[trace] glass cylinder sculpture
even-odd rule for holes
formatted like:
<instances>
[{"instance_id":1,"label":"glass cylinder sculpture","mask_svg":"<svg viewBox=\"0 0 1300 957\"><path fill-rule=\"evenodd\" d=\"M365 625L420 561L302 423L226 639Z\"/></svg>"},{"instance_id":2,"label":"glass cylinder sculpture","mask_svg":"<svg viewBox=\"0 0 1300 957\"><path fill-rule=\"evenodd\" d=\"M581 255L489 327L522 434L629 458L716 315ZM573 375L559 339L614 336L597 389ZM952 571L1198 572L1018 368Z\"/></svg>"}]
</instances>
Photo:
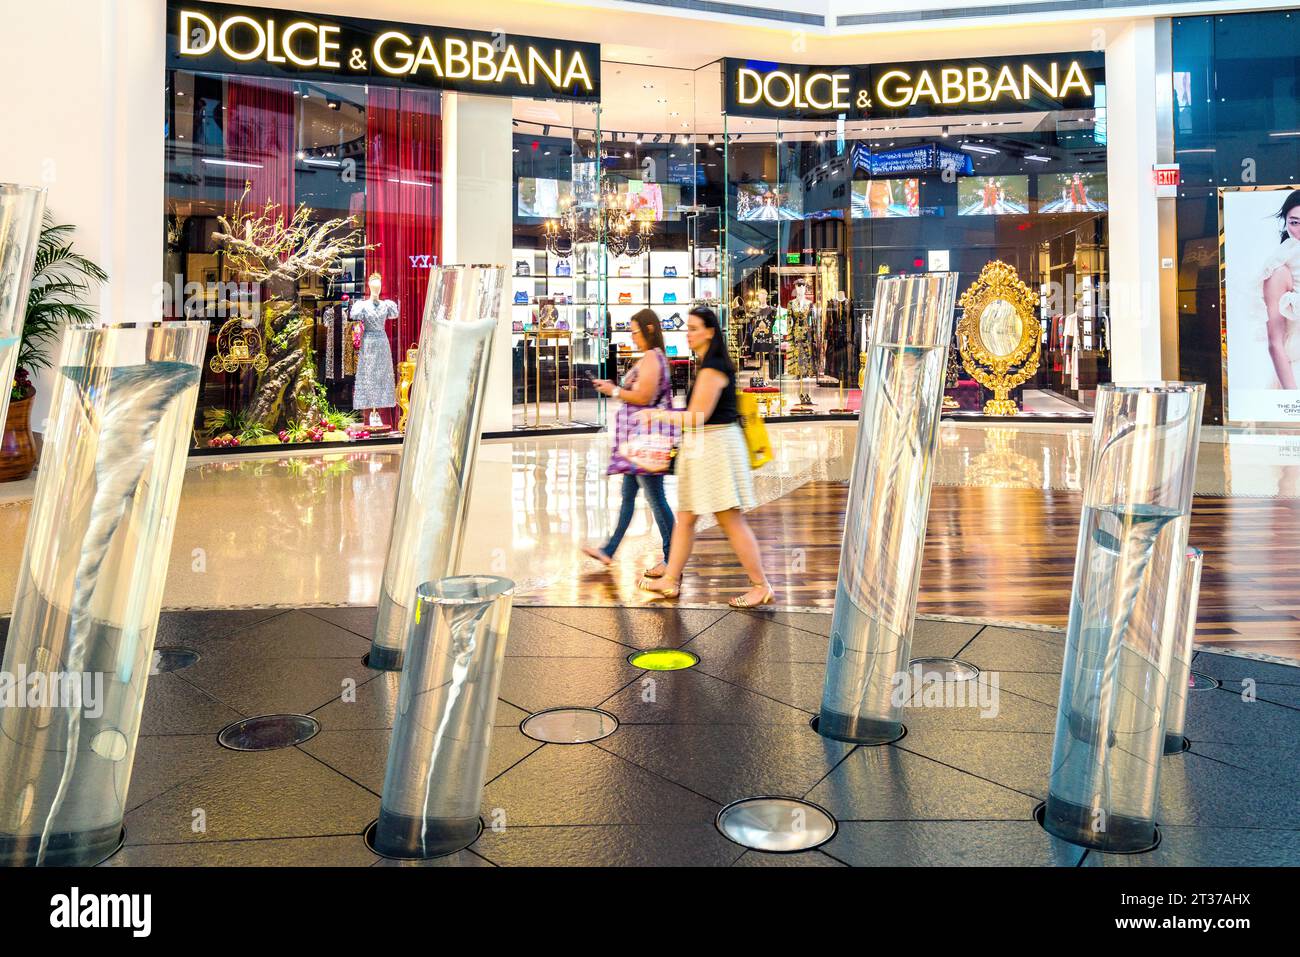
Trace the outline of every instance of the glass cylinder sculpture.
<instances>
[{"instance_id":1,"label":"glass cylinder sculpture","mask_svg":"<svg viewBox=\"0 0 1300 957\"><path fill-rule=\"evenodd\" d=\"M63 337L51 410L19 574L3 666L6 683L0 715L0 864L92 865L109 856L118 845L193 422L208 327L207 321L69 328Z\"/></svg>"},{"instance_id":2,"label":"glass cylinder sculpture","mask_svg":"<svg viewBox=\"0 0 1300 957\"><path fill-rule=\"evenodd\" d=\"M1204 394L1202 383L1160 383L1148 385L1101 385L1097 391L1090 468L1086 479L1044 827L1054 835L1075 844L1117 853L1149 848L1154 843L1159 761L1163 750L1167 683L1174 646L1171 583L1175 557L1185 553Z\"/></svg>"},{"instance_id":3,"label":"glass cylinder sculpture","mask_svg":"<svg viewBox=\"0 0 1300 957\"><path fill-rule=\"evenodd\" d=\"M382 855L398 858L425 858L451 853L472 844L479 831L479 811L511 611L514 582L499 577L461 576L419 586L415 607L414 629L403 670L382 795L381 811L374 833L374 849Z\"/></svg>"},{"instance_id":4,"label":"glass cylinder sculpture","mask_svg":"<svg viewBox=\"0 0 1300 957\"><path fill-rule=\"evenodd\" d=\"M0 184L0 387L0 424L6 420L25 320L30 283L39 242L46 197L45 189L6 184Z\"/></svg>"},{"instance_id":5,"label":"glass cylinder sculpture","mask_svg":"<svg viewBox=\"0 0 1300 957\"><path fill-rule=\"evenodd\" d=\"M423 582L437 581L454 571L461 550L473 468L478 449L481 412L505 272L503 266L443 266L431 270L402 457L397 496L369 661L370 668L399 671L410 632L416 589Z\"/></svg>"},{"instance_id":6,"label":"glass cylinder sculpture","mask_svg":"<svg viewBox=\"0 0 1300 957\"><path fill-rule=\"evenodd\" d=\"M1203 559L1203 553L1198 548L1188 547L1182 565L1175 609L1173 640L1173 652L1168 681L1168 693L1165 714L1164 753L1168 755L1184 751L1184 731L1190 683Z\"/></svg>"},{"instance_id":7,"label":"glass cylinder sculpture","mask_svg":"<svg viewBox=\"0 0 1300 957\"><path fill-rule=\"evenodd\" d=\"M906 680L944 386L946 352L952 336L957 273L883 277L877 281L874 316L866 355L863 396L841 553L832 630L818 729L823 736L873 745L897 739L902 734L900 682Z\"/></svg>"}]
</instances>

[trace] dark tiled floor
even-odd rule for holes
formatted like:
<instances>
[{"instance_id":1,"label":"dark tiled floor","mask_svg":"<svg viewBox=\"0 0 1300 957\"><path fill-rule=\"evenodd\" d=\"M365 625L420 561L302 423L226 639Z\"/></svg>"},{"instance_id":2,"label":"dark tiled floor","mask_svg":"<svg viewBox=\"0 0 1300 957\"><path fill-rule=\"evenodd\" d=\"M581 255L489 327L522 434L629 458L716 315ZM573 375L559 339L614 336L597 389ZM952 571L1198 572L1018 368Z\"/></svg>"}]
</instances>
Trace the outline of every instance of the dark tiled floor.
<instances>
[{"instance_id":1,"label":"dark tiled floor","mask_svg":"<svg viewBox=\"0 0 1300 957\"><path fill-rule=\"evenodd\" d=\"M819 737L808 725L820 701L830 615L652 609L529 607L514 612L481 811L489 827L471 849L427 866L567 865L865 866L898 864L1096 866L1300 864L1300 810L1294 799L1300 754L1300 669L1201 653L1194 668L1223 680L1223 688L1192 693L1187 730L1192 752L1165 759L1161 779L1163 843L1149 854L1126 857L1085 852L1050 838L1031 818L1046 790L1063 643L1060 633L927 620L917 621L914 655L957 655L1000 678L996 715L974 707L909 707L906 738L885 748L858 748ZM360 834L377 813L399 679L362 665L374 609L164 613L160 644L193 648L202 656L190 669L151 677L128 806L126 847L108 863L168 866L294 864L397 866L368 851ZM766 793L806 797L834 813L840 824L835 838L817 851L792 855L751 853L721 837L713 822L722 805L739 798ZM241 716L284 711L311 713L323 730L299 747L264 753L236 753L217 746L216 731ZM517 725L531 710L596 704L620 717L619 731L594 745L544 745L521 734ZM628 652L655 646L687 647L701 657L697 668L675 673L643 673L625 662Z\"/></svg>"}]
</instances>

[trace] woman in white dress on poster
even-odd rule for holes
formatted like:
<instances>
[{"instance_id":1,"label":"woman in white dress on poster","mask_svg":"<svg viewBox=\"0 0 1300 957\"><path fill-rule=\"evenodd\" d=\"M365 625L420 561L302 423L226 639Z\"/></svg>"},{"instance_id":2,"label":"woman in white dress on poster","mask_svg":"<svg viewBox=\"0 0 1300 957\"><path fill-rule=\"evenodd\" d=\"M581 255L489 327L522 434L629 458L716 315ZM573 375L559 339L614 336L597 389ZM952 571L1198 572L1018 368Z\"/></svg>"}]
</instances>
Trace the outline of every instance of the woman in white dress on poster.
<instances>
[{"instance_id":1,"label":"woman in white dress on poster","mask_svg":"<svg viewBox=\"0 0 1300 957\"><path fill-rule=\"evenodd\" d=\"M1283 225L1281 236L1282 242L1266 260L1262 272L1262 286L1268 354L1272 363L1274 378L1269 387L1274 389L1297 390L1300 377L1300 190L1292 190L1277 214Z\"/></svg>"}]
</instances>

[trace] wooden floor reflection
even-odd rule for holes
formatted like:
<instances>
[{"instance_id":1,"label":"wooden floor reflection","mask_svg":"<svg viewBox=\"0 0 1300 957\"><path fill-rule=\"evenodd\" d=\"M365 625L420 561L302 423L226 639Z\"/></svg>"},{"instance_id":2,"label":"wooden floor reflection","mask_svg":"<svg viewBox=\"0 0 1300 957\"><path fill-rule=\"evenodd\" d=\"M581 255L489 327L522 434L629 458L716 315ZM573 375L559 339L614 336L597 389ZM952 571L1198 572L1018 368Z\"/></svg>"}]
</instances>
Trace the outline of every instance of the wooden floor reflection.
<instances>
[{"instance_id":1,"label":"wooden floor reflection","mask_svg":"<svg viewBox=\"0 0 1300 957\"><path fill-rule=\"evenodd\" d=\"M937 486L933 489L920 589L918 613L1066 625L1081 507L1079 492ZM1197 637L1199 643L1300 660L1300 499L1197 497L1194 503L1190 541L1205 553ZM750 513L781 606L833 606L847 485L814 481ZM719 529L702 533L681 592L683 602L722 602L743 590L747 582ZM635 562L622 562L612 570L587 573L573 586L547 589L550 599L576 603L617 604L642 602L644 595L637 592Z\"/></svg>"}]
</instances>

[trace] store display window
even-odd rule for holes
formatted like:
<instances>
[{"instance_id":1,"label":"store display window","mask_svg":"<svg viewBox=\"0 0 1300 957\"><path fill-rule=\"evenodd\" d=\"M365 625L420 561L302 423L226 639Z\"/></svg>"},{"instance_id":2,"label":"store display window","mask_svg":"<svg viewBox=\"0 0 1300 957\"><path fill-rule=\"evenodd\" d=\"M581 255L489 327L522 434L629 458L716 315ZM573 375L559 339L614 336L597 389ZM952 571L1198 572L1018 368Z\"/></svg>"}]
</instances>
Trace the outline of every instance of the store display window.
<instances>
[{"instance_id":1,"label":"store display window","mask_svg":"<svg viewBox=\"0 0 1300 957\"><path fill-rule=\"evenodd\" d=\"M402 434L410 369L407 352L417 343L429 268L439 263L440 233L440 92L360 84L311 82L170 70L167 79L165 278L173 293L163 310L171 317L209 317L211 338L195 426L197 446L219 448L390 438Z\"/></svg>"},{"instance_id":2,"label":"store display window","mask_svg":"<svg viewBox=\"0 0 1300 957\"><path fill-rule=\"evenodd\" d=\"M728 327L747 387L766 391L771 415L856 415L861 403L858 382L878 275L956 270L963 290L970 289L990 263L1005 262L1031 293L1017 329L1038 329L1037 366L1011 391L1016 415L1087 419L1098 383L1110 381L1110 344L1107 316L1107 197L1105 135L1096 104L1104 102L1104 79L1099 59L1065 54L1057 70L1049 58L1014 58L1005 75L997 60L966 68L966 60L942 65L965 76L1010 77L999 82L1005 93L1033 101L982 112L970 104L951 110L935 95L894 111L861 111L809 116L759 99L750 111L735 102L724 118L727 149L726 236ZM945 404L949 415L988 416L996 391L970 370L964 337L956 336L950 353ZM900 72L877 65L845 69L846 85L860 81L893 97ZM1051 97L1036 94L1053 85L1067 109L1036 108ZM906 69L907 76L922 77L926 63ZM894 76L878 89L873 78ZM726 61L717 68L728 81ZM917 78L914 90L929 89Z\"/></svg>"}]
</instances>

